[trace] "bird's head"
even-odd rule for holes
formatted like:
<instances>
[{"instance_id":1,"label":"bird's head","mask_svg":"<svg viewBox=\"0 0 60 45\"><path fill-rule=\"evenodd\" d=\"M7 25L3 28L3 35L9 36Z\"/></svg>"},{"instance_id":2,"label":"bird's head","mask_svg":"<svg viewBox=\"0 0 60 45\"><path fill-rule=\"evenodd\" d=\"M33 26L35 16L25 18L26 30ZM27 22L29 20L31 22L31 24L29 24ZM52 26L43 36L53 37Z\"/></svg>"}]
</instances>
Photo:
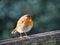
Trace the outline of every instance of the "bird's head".
<instances>
[{"instance_id":1,"label":"bird's head","mask_svg":"<svg viewBox=\"0 0 60 45\"><path fill-rule=\"evenodd\" d=\"M31 19L31 16L29 14L27 14L25 15L23 16L29 19Z\"/></svg>"},{"instance_id":2,"label":"bird's head","mask_svg":"<svg viewBox=\"0 0 60 45\"><path fill-rule=\"evenodd\" d=\"M25 22L26 26L32 25L33 23L32 19L30 15L27 14L23 16L27 17L26 18Z\"/></svg>"}]
</instances>

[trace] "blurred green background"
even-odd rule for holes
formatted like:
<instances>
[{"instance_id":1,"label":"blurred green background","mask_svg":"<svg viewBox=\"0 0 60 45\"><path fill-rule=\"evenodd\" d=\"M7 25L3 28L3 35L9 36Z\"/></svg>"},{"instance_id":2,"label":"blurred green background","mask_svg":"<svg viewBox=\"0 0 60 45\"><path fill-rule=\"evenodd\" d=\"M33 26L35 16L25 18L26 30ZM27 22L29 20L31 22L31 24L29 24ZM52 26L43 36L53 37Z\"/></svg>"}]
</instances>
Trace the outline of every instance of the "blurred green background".
<instances>
[{"instance_id":1,"label":"blurred green background","mask_svg":"<svg viewBox=\"0 0 60 45\"><path fill-rule=\"evenodd\" d=\"M11 32L16 26L16 24L19 18L25 14L30 14L34 22L34 25L31 31L26 33L29 35L39 33L51 31L55 30L59 30L60 28L60 0L0 0L0 40L2 40L12 38L20 36L19 35L19 33L15 34L12 35Z\"/></svg>"}]
</instances>

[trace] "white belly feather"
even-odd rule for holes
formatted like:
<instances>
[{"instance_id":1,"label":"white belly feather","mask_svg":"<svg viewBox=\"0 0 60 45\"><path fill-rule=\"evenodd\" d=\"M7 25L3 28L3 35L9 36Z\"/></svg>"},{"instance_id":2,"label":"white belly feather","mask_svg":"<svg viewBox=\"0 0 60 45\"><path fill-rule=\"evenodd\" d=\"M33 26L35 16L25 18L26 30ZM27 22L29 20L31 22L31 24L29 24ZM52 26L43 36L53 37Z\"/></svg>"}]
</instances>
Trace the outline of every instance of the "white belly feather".
<instances>
[{"instance_id":1,"label":"white belly feather","mask_svg":"<svg viewBox=\"0 0 60 45\"><path fill-rule=\"evenodd\" d=\"M19 33L22 33L27 32L31 30L32 26L24 26L24 24L21 25L23 26L21 26L17 29Z\"/></svg>"}]
</instances>

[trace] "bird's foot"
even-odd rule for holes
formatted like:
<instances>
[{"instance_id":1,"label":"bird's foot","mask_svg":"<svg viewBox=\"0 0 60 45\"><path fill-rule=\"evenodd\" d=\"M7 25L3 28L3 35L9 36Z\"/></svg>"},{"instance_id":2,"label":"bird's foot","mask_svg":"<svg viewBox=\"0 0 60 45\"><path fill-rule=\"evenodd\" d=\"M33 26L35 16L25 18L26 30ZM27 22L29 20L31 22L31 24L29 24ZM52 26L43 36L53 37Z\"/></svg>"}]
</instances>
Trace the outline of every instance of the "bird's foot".
<instances>
[{"instance_id":1,"label":"bird's foot","mask_svg":"<svg viewBox=\"0 0 60 45\"><path fill-rule=\"evenodd\" d=\"M21 35L19 38L23 38Z\"/></svg>"},{"instance_id":2,"label":"bird's foot","mask_svg":"<svg viewBox=\"0 0 60 45\"><path fill-rule=\"evenodd\" d=\"M23 37L29 37L27 35Z\"/></svg>"},{"instance_id":3,"label":"bird's foot","mask_svg":"<svg viewBox=\"0 0 60 45\"><path fill-rule=\"evenodd\" d=\"M27 36L22 36L27 39L31 39L31 37Z\"/></svg>"}]
</instances>

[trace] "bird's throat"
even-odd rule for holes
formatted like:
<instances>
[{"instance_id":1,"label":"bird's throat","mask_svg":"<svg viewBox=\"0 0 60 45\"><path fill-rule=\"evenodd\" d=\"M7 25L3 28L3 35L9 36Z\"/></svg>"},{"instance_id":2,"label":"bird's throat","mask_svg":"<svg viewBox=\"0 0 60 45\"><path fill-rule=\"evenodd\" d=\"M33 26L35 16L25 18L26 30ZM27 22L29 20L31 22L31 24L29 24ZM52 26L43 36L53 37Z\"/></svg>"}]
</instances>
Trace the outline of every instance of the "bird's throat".
<instances>
[{"instance_id":1,"label":"bird's throat","mask_svg":"<svg viewBox=\"0 0 60 45\"><path fill-rule=\"evenodd\" d=\"M34 24L33 23L31 19L27 19L25 22L25 26L29 26Z\"/></svg>"}]
</instances>

